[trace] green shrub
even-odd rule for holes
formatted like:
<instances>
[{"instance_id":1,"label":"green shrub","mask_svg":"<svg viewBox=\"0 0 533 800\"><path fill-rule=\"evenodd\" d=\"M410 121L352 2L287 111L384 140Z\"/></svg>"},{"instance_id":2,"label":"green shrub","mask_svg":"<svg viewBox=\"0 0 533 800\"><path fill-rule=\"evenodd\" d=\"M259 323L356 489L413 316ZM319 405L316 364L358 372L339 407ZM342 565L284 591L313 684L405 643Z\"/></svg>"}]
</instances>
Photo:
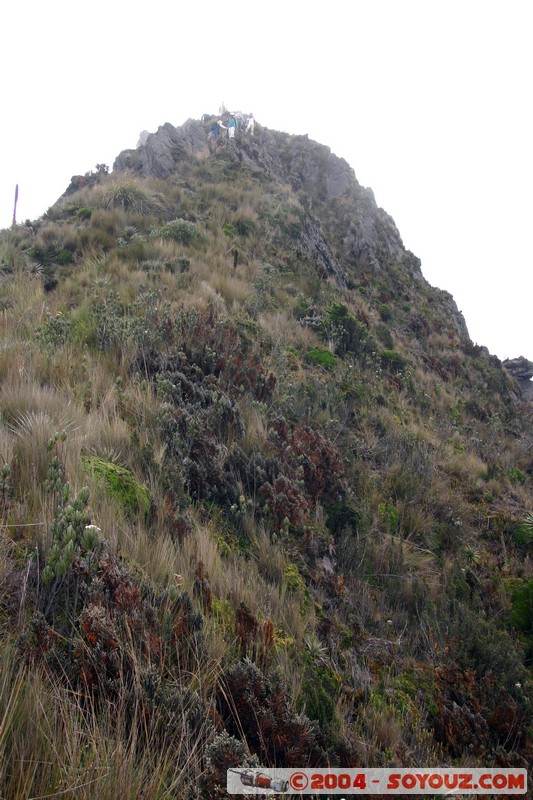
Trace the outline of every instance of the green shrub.
<instances>
[{"instance_id":1,"label":"green shrub","mask_svg":"<svg viewBox=\"0 0 533 800\"><path fill-rule=\"evenodd\" d=\"M48 318L44 324L37 332L37 338L43 348L53 350L62 345L68 340L72 329L71 322L60 315Z\"/></svg>"},{"instance_id":2,"label":"green shrub","mask_svg":"<svg viewBox=\"0 0 533 800\"><path fill-rule=\"evenodd\" d=\"M306 357L307 361L314 365L322 367L326 369L332 369L338 364L338 358L327 349L319 347L315 347L307 350Z\"/></svg>"},{"instance_id":3,"label":"green shrub","mask_svg":"<svg viewBox=\"0 0 533 800\"><path fill-rule=\"evenodd\" d=\"M527 516L513 532L512 537L515 544L519 546L527 546L533 542L533 513Z\"/></svg>"},{"instance_id":4,"label":"green shrub","mask_svg":"<svg viewBox=\"0 0 533 800\"><path fill-rule=\"evenodd\" d=\"M60 265L66 265L72 262L73 258L72 253L65 249L61 249L57 255L56 259L56 263Z\"/></svg>"},{"instance_id":5,"label":"green shrub","mask_svg":"<svg viewBox=\"0 0 533 800\"><path fill-rule=\"evenodd\" d=\"M153 235L168 240L172 240L187 245L203 240L202 234L199 232L194 224L183 219L179 218L167 223L160 228L153 231Z\"/></svg>"},{"instance_id":6,"label":"green shrub","mask_svg":"<svg viewBox=\"0 0 533 800\"><path fill-rule=\"evenodd\" d=\"M335 343L335 349L338 354L342 355L348 352L357 352L363 348L368 338L368 328L353 315L345 304L340 303L333 303L326 309L324 319L322 323L322 331L323 335Z\"/></svg>"},{"instance_id":7,"label":"green shrub","mask_svg":"<svg viewBox=\"0 0 533 800\"><path fill-rule=\"evenodd\" d=\"M510 481L515 484L523 484L526 480L526 476L524 472L520 469L515 467L511 467L505 472Z\"/></svg>"},{"instance_id":8,"label":"green shrub","mask_svg":"<svg viewBox=\"0 0 533 800\"><path fill-rule=\"evenodd\" d=\"M382 518L391 534L396 534L399 530L399 515L396 507L386 502L381 502L378 507L378 511L381 518Z\"/></svg>"},{"instance_id":9,"label":"green shrub","mask_svg":"<svg viewBox=\"0 0 533 800\"><path fill-rule=\"evenodd\" d=\"M383 366L393 372L398 373L402 372L407 367L407 360L400 354L396 351L391 349L388 349L381 351L380 356Z\"/></svg>"},{"instance_id":10,"label":"green shrub","mask_svg":"<svg viewBox=\"0 0 533 800\"><path fill-rule=\"evenodd\" d=\"M511 618L515 627L522 632L527 633L533 633L533 580L517 580L511 588Z\"/></svg>"},{"instance_id":11,"label":"green shrub","mask_svg":"<svg viewBox=\"0 0 533 800\"><path fill-rule=\"evenodd\" d=\"M387 350L392 350L394 346L394 341L390 330L387 326L382 323L379 323L376 329L376 334L379 339L384 346Z\"/></svg>"},{"instance_id":12,"label":"green shrub","mask_svg":"<svg viewBox=\"0 0 533 800\"><path fill-rule=\"evenodd\" d=\"M235 222L235 229L239 235L245 237L254 232L256 228L256 225L254 221L250 219L237 219Z\"/></svg>"},{"instance_id":13,"label":"green shrub","mask_svg":"<svg viewBox=\"0 0 533 800\"><path fill-rule=\"evenodd\" d=\"M71 263L73 256L71 250L65 248L58 242L53 242L48 244L38 245L29 250L30 257L45 267L49 265L65 265Z\"/></svg>"},{"instance_id":14,"label":"green shrub","mask_svg":"<svg viewBox=\"0 0 533 800\"><path fill-rule=\"evenodd\" d=\"M452 644L451 652L457 665L462 669L475 671L478 677L492 675L495 688L512 684L523 680L524 671L523 656L514 645L511 635L497 626L497 621L492 619L483 619L465 602L457 602L454 609L454 615L449 625L449 640ZM522 601L521 586L517 584L517 593L521 597L516 606L517 610L516 625L528 624L526 614L518 609ZM533 600L533 582L529 581L529 601ZM526 582L520 582L523 588Z\"/></svg>"},{"instance_id":15,"label":"green shrub","mask_svg":"<svg viewBox=\"0 0 533 800\"><path fill-rule=\"evenodd\" d=\"M308 314L311 307L308 299L300 295L293 309L293 316L297 319L301 319L305 318Z\"/></svg>"},{"instance_id":16,"label":"green shrub","mask_svg":"<svg viewBox=\"0 0 533 800\"><path fill-rule=\"evenodd\" d=\"M234 237L236 235L237 231L236 227L232 224L230 223L226 223L223 227L223 231L226 236L230 238Z\"/></svg>"},{"instance_id":17,"label":"green shrub","mask_svg":"<svg viewBox=\"0 0 533 800\"><path fill-rule=\"evenodd\" d=\"M390 308L387 304L383 303L382 303L380 304L379 305L379 312L382 320L385 321L390 320L392 316L392 312Z\"/></svg>"},{"instance_id":18,"label":"green shrub","mask_svg":"<svg viewBox=\"0 0 533 800\"><path fill-rule=\"evenodd\" d=\"M68 483L62 485L62 491L52 528L53 542L42 577L45 584L50 583L54 577L57 578L65 576L74 560L82 550L93 549L97 542L97 535L91 536L92 532L89 525L90 518L86 510L89 497L89 489L85 486L76 498L70 498L70 487ZM57 468L57 461L50 466Z\"/></svg>"},{"instance_id":19,"label":"green shrub","mask_svg":"<svg viewBox=\"0 0 533 800\"><path fill-rule=\"evenodd\" d=\"M284 572L284 581L289 591L297 593L300 592L304 595L306 592L306 585L304 580L298 569L297 565L291 562L286 564Z\"/></svg>"}]
</instances>

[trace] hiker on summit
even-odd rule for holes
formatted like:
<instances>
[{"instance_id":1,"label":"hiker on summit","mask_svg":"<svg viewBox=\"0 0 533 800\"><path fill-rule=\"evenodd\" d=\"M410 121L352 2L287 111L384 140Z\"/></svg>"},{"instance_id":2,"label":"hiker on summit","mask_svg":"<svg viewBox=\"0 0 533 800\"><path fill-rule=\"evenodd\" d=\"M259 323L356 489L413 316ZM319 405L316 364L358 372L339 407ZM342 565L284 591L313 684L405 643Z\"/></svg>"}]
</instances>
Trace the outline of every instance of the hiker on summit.
<instances>
[{"instance_id":1,"label":"hiker on summit","mask_svg":"<svg viewBox=\"0 0 533 800\"><path fill-rule=\"evenodd\" d=\"M217 148L220 142L220 137L221 129L226 130L226 126L222 123L222 120L215 120L212 125L210 131L208 135L208 143L210 152L213 153Z\"/></svg>"},{"instance_id":2,"label":"hiker on summit","mask_svg":"<svg viewBox=\"0 0 533 800\"><path fill-rule=\"evenodd\" d=\"M238 128L238 123L235 115L231 114L230 115L227 122L228 136L229 139L235 139L235 134Z\"/></svg>"},{"instance_id":3,"label":"hiker on summit","mask_svg":"<svg viewBox=\"0 0 533 800\"><path fill-rule=\"evenodd\" d=\"M254 133L255 122L253 114L250 114L248 118L247 127L246 125L245 133L250 133L253 137Z\"/></svg>"}]
</instances>

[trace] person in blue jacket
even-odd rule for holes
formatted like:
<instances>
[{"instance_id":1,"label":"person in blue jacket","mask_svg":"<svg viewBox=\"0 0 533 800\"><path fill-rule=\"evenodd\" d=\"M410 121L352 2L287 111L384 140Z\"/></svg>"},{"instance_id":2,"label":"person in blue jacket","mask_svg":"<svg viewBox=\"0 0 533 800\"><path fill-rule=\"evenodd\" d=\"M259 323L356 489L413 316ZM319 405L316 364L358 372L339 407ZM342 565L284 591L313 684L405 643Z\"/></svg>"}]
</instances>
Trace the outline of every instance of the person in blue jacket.
<instances>
[{"instance_id":1,"label":"person in blue jacket","mask_svg":"<svg viewBox=\"0 0 533 800\"><path fill-rule=\"evenodd\" d=\"M217 148L219 144L221 131L222 129L226 129L221 120L215 120L211 126L210 131L208 135L208 143L210 152L213 153Z\"/></svg>"}]
</instances>

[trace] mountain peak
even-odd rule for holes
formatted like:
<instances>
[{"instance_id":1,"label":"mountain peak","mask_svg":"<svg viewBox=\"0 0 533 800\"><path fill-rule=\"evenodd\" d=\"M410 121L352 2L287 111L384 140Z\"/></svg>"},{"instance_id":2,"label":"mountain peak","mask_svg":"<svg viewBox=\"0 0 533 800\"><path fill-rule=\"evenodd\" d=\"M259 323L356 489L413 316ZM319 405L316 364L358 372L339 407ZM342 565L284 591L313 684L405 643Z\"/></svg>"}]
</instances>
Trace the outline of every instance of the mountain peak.
<instances>
[{"instance_id":1,"label":"mountain peak","mask_svg":"<svg viewBox=\"0 0 533 800\"><path fill-rule=\"evenodd\" d=\"M113 173L105 166L73 179L62 199L33 225L18 226L0 235L0 300L3 342L0 358L0 523L0 628L5 684L16 688L0 796L51 796L61 774L92 786L95 765L115 782L116 772L86 753L134 752L121 768L129 795L218 798L228 765L403 766L460 762L520 766L532 762L533 471L530 404L525 402L517 381L487 349L473 344L452 296L425 281L417 258L405 248L393 220L359 184L351 167L318 142L257 126L253 135L223 133L217 148L209 134L213 120L189 120L178 129L167 123L116 158ZM531 375L532 363L521 359L514 366L517 380ZM43 739L31 739L25 709L38 710L33 726ZM37 751L47 769L30 771L23 768ZM50 742L49 730L65 732L65 742Z\"/></svg>"},{"instance_id":2,"label":"mountain peak","mask_svg":"<svg viewBox=\"0 0 533 800\"><path fill-rule=\"evenodd\" d=\"M154 133L142 132L137 148L121 151L113 165L114 173L126 172L141 176L166 179L179 173L190 159L200 162L211 158L223 160L250 173L257 180L287 185L304 204L309 219L302 241L307 252L312 247L326 275L333 276L340 286L350 286L349 267L339 264L339 259L359 268L378 272L392 263L402 264L414 278L421 278L419 259L405 249L399 232L392 218L376 204L372 190L361 186L347 161L333 154L330 148L312 140L306 135L291 135L256 125L254 135L246 134L243 129L238 130L234 139L228 139L223 130L214 155L210 151L210 131L216 116L201 121L190 119L177 128L166 122ZM318 241L315 211L326 206L334 207L343 224L341 248L337 256L333 256L330 245L323 239ZM457 309L454 313L463 335L469 335ZM227 122L227 113L221 121Z\"/></svg>"}]
</instances>

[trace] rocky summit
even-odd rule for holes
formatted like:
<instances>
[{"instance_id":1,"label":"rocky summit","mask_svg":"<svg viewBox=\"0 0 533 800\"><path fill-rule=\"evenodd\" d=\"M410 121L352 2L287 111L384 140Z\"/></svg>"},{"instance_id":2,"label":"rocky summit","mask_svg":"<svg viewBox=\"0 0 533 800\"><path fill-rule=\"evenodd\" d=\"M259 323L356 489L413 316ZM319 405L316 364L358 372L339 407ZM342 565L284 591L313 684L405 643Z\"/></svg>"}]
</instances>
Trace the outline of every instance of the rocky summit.
<instances>
[{"instance_id":1,"label":"rocky summit","mask_svg":"<svg viewBox=\"0 0 533 800\"><path fill-rule=\"evenodd\" d=\"M226 114L140 134L138 148L121 152L113 164L72 178L62 197L40 219L0 232L0 301L3 341L0 356L0 796L8 798L47 796L213 800L225 797L228 768L252 782L273 767L471 767L528 770L533 760L533 479L531 362L522 357L503 363L472 341L452 295L428 284L419 259L405 248L393 220L357 180L353 168L322 144L255 124L253 131Z\"/></svg>"}]
</instances>

